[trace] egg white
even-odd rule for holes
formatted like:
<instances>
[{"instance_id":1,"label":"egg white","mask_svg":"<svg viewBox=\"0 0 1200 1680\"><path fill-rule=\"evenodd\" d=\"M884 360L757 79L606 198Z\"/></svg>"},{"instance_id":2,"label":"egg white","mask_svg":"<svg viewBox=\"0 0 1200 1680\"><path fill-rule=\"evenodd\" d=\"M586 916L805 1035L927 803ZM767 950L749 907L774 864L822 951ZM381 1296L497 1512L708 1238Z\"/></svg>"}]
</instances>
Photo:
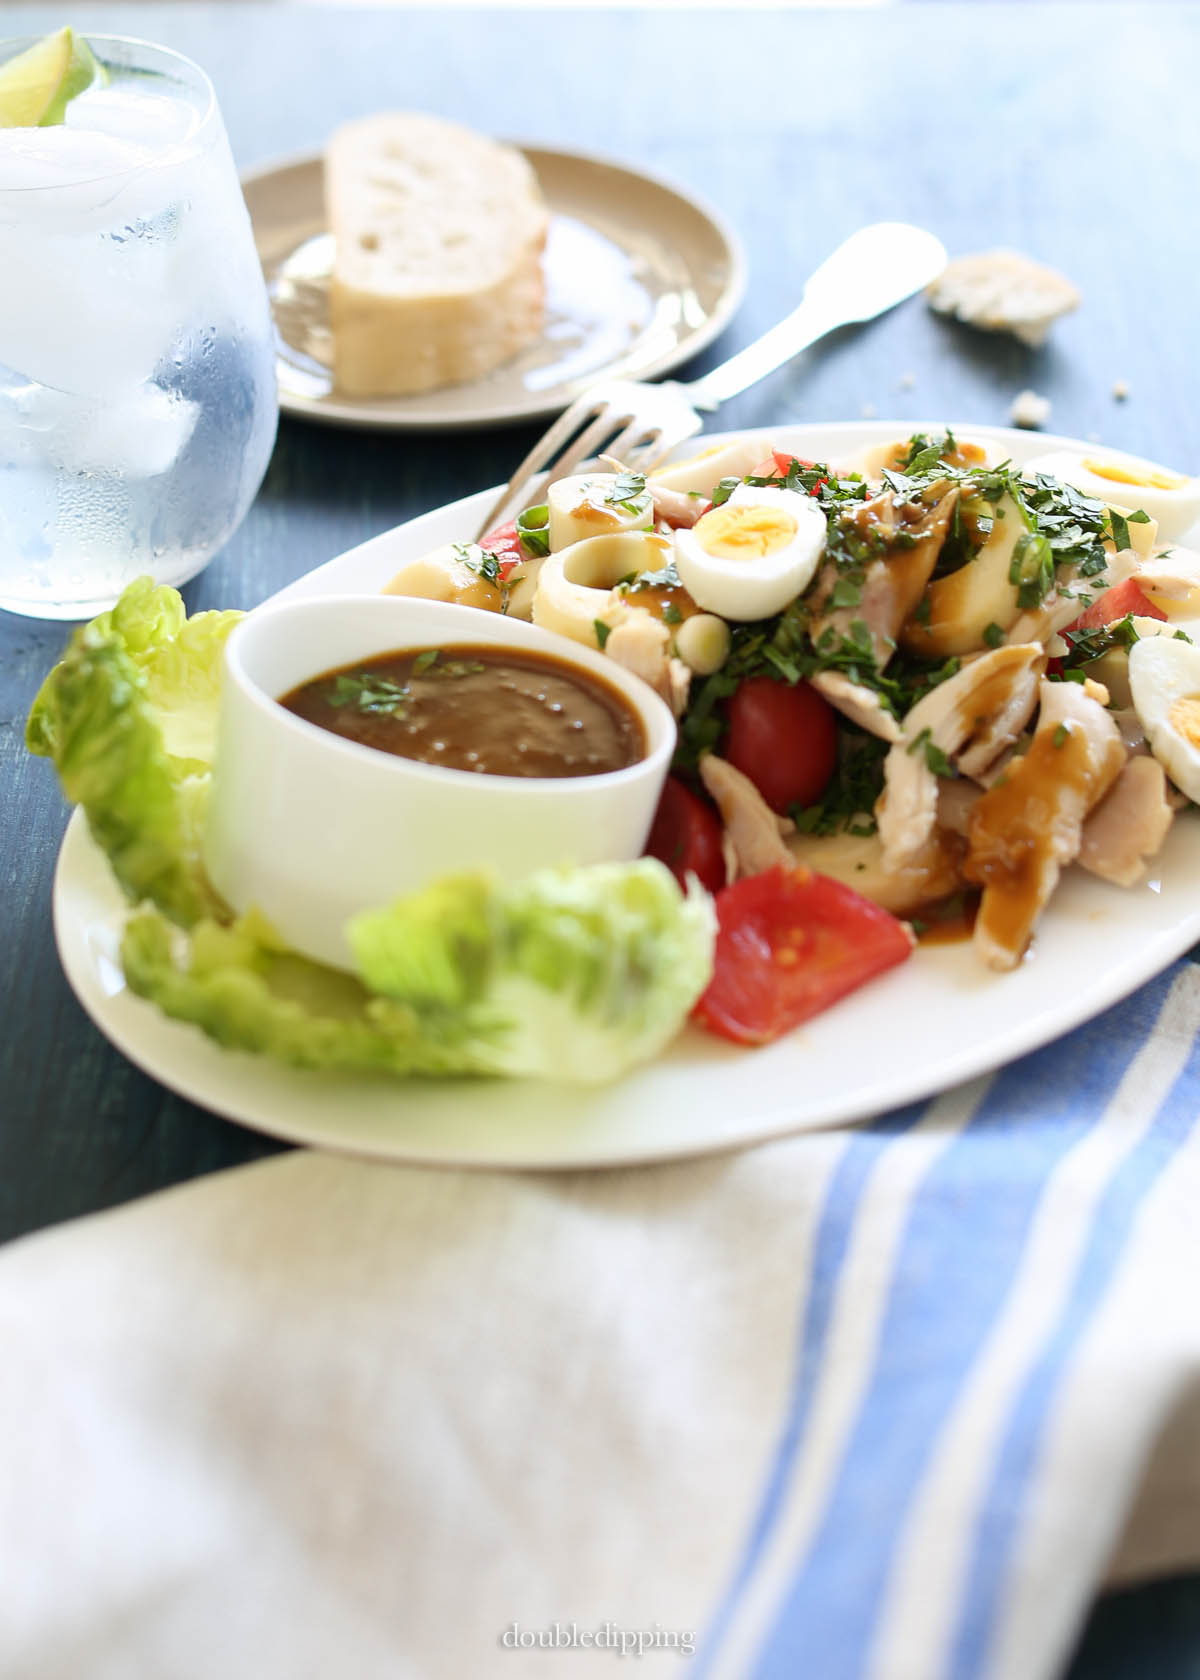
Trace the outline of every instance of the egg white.
<instances>
[{"instance_id":1,"label":"egg white","mask_svg":"<svg viewBox=\"0 0 1200 1680\"><path fill-rule=\"evenodd\" d=\"M762 464L771 453L773 444L768 436L758 435L706 450L685 460L658 468L650 475L653 483L684 494L692 494L708 499L717 483L724 477L744 478Z\"/></svg>"},{"instance_id":2,"label":"egg white","mask_svg":"<svg viewBox=\"0 0 1200 1680\"><path fill-rule=\"evenodd\" d=\"M732 621L753 621L778 613L806 588L814 575L826 542L826 519L818 504L805 494L784 489L740 485L722 507L690 529L680 529L674 534L675 563L681 582L702 609ZM732 558L711 553L704 540L717 513L743 508L772 510L793 520L795 528L787 542L769 553Z\"/></svg>"},{"instance_id":3,"label":"egg white","mask_svg":"<svg viewBox=\"0 0 1200 1680\"><path fill-rule=\"evenodd\" d=\"M1174 784L1191 800L1200 804L1200 645L1160 634L1138 641L1128 651L1128 675L1132 702L1152 751Z\"/></svg>"},{"instance_id":4,"label":"egg white","mask_svg":"<svg viewBox=\"0 0 1200 1680\"><path fill-rule=\"evenodd\" d=\"M1177 540L1200 519L1200 478L1188 477L1141 458L1098 447L1087 451L1056 451L1031 459L1022 470L1025 477L1040 473L1059 479L1090 497L1123 510L1142 510L1158 523L1158 535L1165 543ZM1095 469L1110 466L1127 477L1115 477ZM1153 481L1163 478L1176 481L1168 486Z\"/></svg>"}]
</instances>

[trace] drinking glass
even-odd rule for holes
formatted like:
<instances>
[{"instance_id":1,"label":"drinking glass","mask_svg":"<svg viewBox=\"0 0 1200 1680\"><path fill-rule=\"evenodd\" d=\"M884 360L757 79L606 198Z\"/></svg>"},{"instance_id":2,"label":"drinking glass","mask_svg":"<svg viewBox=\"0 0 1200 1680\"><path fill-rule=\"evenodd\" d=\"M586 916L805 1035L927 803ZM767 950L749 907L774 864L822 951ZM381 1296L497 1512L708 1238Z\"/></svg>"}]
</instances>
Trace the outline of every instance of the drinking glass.
<instances>
[{"instance_id":1,"label":"drinking glass","mask_svg":"<svg viewBox=\"0 0 1200 1680\"><path fill-rule=\"evenodd\" d=\"M0 130L0 608L44 619L82 619L110 607L128 581L143 573L176 585L198 573L238 527L263 478L278 424L273 337L264 280L212 84L196 65L172 51L135 40L92 35L88 43L108 75L69 102L62 126ZM20 39L0 42L0 63L33 43Z\"/></svg>"}]
</instances>

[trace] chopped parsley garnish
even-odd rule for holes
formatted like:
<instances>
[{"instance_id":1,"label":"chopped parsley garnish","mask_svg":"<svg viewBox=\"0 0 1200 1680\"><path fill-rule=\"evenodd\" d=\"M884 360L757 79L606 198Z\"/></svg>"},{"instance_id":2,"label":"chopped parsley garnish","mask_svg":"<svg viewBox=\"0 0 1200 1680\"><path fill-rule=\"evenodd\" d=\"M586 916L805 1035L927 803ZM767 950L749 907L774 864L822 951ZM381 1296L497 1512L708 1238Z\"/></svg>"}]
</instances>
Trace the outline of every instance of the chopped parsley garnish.
<instances>
[{"instance_id":1,"label":"chopped parsley garnish","mask_svg":"<svg viewBox=\"0 0 1200 1680\"><path fill-rule=\"evenodd\" d=\"M497 554L485 551L476 544L456 543L452 545L456 557L465 566L486 582L499 585L501 578L500 573L501 559Z\"/></svg>"},{"instance_id":2,"label":"chopped parsley garnish","mask_svg":"<svg viewBox=\"0 0 1200 1680\"><path fill-rule=\"evenodd\" d=\"M923 755L927 766L935 776L948 779L956 778L958 773L956 768L943 750L932 740L931 729L927 727L923 730L908 744L906 751L910 754L923 749Z\"/></svg>"},{"instance_id":3,"label":"chopped parsley garnish","mask_svg":"<svg viewBox=\"0 0 1200 1680\"><path fill-rule=\"evenodd\" d=\"M1125 515L1110 506L1107 511L1109 530L1117 552L1131 548L1132 544L1128 527L1130 523L1149 524L1149 517L1142 509Z\"/></svg>"},{"instance_id":4,"label":"chopped parsley garnish","mask_svg":"<svg viewBox=\"0 0 1200 1680\"><path fill-rule=\"evenodd\" d=\"M1061 749L1065 744L1069 736L1069 731L1066 724L1060 722L1057 726L1052 737L1052 744L1055 749Z\"/></svg>"},{"instance_id":5,"label":"chopped parsley garnish","mask_svg":"<svg viewBox=\"0 0 1200 1680\"><path fill-rule=\"evenodd\" d=\"M682 581L675 566L674 559L670 558L664 566L655 571L640 573L631 573L620 579L615 587L624 592L635 594L641 590L682 589Z\"/></svg>"},{"instance_id":6,"label":"chopped parsley garnish","mask_svg":"<svg viewBox=\"0 0 1200 1680\"><path fill-rule=\"evenodd\" d=\"M1069 649L1062 662L1062 674L1067 675L1101 657L1115 648L1130 648L1139 638L1131 615L1127 614L1124 618L1103 625L1075 630L1065 630L1061 634Z\"/></svg>"},{"instance_id":7,"label":"chopped parsley garnish","mask_svg":"<svg viewBox=\"0 0 1200 1680\"><path fill-rule=\"evenodd\" d=\"M673 602L667 602L663 607L661 616L662 622L668 625L677 625L683 621L683 616L677 605Z\"/></svg>"},{"instance_id":8,"label":"chopped parsley garnish","mask_svg":"<svg viewBox=\"0 0 1200 1680\"><path fill-rule=\"evenodd\" d=\"M612 628L600 619L593 620L593 626L599 647L603 652Z\"/></svg>"},{"instance_id":9,"label":"chopped parsley garnish","mask_svg":"<svg viewBox=\"0 0 1200 1680\"><path fill-rule=\"evenodd\" d=\"M838 759L834 774L819 803L806 807L794 807L790 813L799 832L820 835L844 832L856 836L869 835L877 831L873 808L882 785L883 763L889 749L886 742L849 724L839 735Z\"/></svg>"},{"instance_id":10,"label":"chopped parsley garnish","mask_svg":"<svg viewBox=\"0 0 1200 1680\"><path fill-rule=\"evenodd\" d=\"M736 477L724 477L714 487L711 494L711 503L714 508L723 505L743 481Z\"/></svg>"},{"instance_id":11,"label":"chopped parsley garnish","mask_svg":"<svg viewBox=\"0 0 1200 1680\"><path fill-rule=\"evenodd\" d=\"M605 498L606 504L622 509L632 515L636 515L644 511L643 504L646 494L646 479L644 474L632 472L623 472L618 475Z\"/></svg>"},{"instance_id":12,"label":"chopped parsley garnish","mask_svg":"<svg viewBox=\"0 0 1200 1680\"><path fill-rule=\"evenodd\" d=\"M926 434L916 434L909 439L908 452L901 469L907 476L917 476L935 469L949 456L957 452L957 441L948 428L942 438L930 439Z\"/></svg>"},{"instance_id":13,"label":"chopped parsley garnish","mask_svg":"<svg viewBox=\"0 0 1200 1680\"><path fill-rule=\"evenodd\" d=\"M414 699L410 686L376 672L367 671L340 673L334 680L328 696L328 703L335 708L352 706L364 714L402 719L407 716L409 703ZM444 659L441 649L426 649L417 654L413 660L411 676L429 679L455 679L484 673L487 668L483 662L463 659Z\"/></svg>"},{"instance_id":14,"label":"chopped parsley garnish","mask_svg":"<svg viewBox=\"0 0 1200 1680\"><path fill-rule=\"evenodd\" d=\"M1004 644L1005 632L998 623L990 622L983 631L983 639L986 646L992 649L997 649Z\"/></svg>"},{"instance_id":15,"label":"chopped parsley garnish","mask_svg":"<svg viewBox=\"0 0 1200 1680\"><path fill-rule=\"evenodd\" d=\"M341 673L336 678L328 698L332 707L354 706L367 715L388 715L399 718L404 717L411 693L407 684L398 683L377 673L366 671L358 673Z\"/></svg>"}]
</instances>

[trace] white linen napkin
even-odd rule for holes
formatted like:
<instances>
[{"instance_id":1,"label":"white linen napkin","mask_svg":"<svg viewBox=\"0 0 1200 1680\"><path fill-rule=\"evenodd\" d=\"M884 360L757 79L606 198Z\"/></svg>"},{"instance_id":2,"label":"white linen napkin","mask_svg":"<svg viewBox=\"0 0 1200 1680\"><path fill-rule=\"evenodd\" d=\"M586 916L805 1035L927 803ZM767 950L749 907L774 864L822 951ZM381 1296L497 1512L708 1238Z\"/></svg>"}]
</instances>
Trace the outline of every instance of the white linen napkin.
<instances>
[{"instance_id":1,"label":"white linen napkin","mask_svg":"<svg viewBox=\"0 0 1200 1680\"><path fill-rule=\"evenodd\" d=\"M15 1243L0 1258L0 1672L9 1680L341 1680L598 1675L624 1657L646 1672L713 1675L861 1680L1050 1680L1101 1582L1200 1562L1200 970L1183 963L1102 1018L1000 1073L874 1122L685 1164L562 1176L407 1169L297 1151Z\"/></svg>"}]
</instances>

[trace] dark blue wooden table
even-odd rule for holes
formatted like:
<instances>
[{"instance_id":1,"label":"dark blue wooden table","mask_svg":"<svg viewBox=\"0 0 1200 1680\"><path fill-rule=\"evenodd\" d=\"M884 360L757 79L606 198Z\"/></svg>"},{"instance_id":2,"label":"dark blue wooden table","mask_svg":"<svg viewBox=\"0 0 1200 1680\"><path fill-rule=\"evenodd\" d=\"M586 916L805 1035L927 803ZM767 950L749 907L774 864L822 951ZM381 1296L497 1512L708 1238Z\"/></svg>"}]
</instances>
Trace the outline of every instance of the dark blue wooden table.
<instances>
[{"instance_id":1,"label":"dark blue wooden table","mask_svg":"<svg viewBox=\"0 0 1200 1680\"><path fill-rule=\"evenodd\" d=\"M1185 4L969 3L788 11L369 11L233 4L75 5L75 27L158 39L200 60L213 76L240 167L318 147L337 121L387 107L429 109L508 137L611 154L667 175L711 200L741 232L751 264L751 292L730 330L688 371L701 372L766 328L793 305L806 272L856 226L879 218L909 219L936 230L953 254L1009 245L1063 269L1082 288L1084 303L1041 350L937 320L916 300L867 329L839 334L721 412L720 426L883 417L1005 423L1013 395L1028 386L1052 400L1051 430L1098 439L1188 470L1200 468L1200 335L1194 326L1200 254L1200 10ZM49 909L53 867L66 816L47 765L24 756L21 731L30 700L64 640L64 628L0 615L0 851L4 937L0 945L0 1240L258 1156L278 1146L177 1099L137 1072L93 1030L66 986L52 944ZM417 513L505 478L539 428L451 437L351 433L285 419L262 495L229 547L186 592L191 607L249 606L331 556ZM1186 1580L1108 1596L1093 1615L1072 1678L1200 1676L1200 1589ZM59 6L5 5L4 33L43 33L64 21Z\"/></svg>"}]
</instances>

